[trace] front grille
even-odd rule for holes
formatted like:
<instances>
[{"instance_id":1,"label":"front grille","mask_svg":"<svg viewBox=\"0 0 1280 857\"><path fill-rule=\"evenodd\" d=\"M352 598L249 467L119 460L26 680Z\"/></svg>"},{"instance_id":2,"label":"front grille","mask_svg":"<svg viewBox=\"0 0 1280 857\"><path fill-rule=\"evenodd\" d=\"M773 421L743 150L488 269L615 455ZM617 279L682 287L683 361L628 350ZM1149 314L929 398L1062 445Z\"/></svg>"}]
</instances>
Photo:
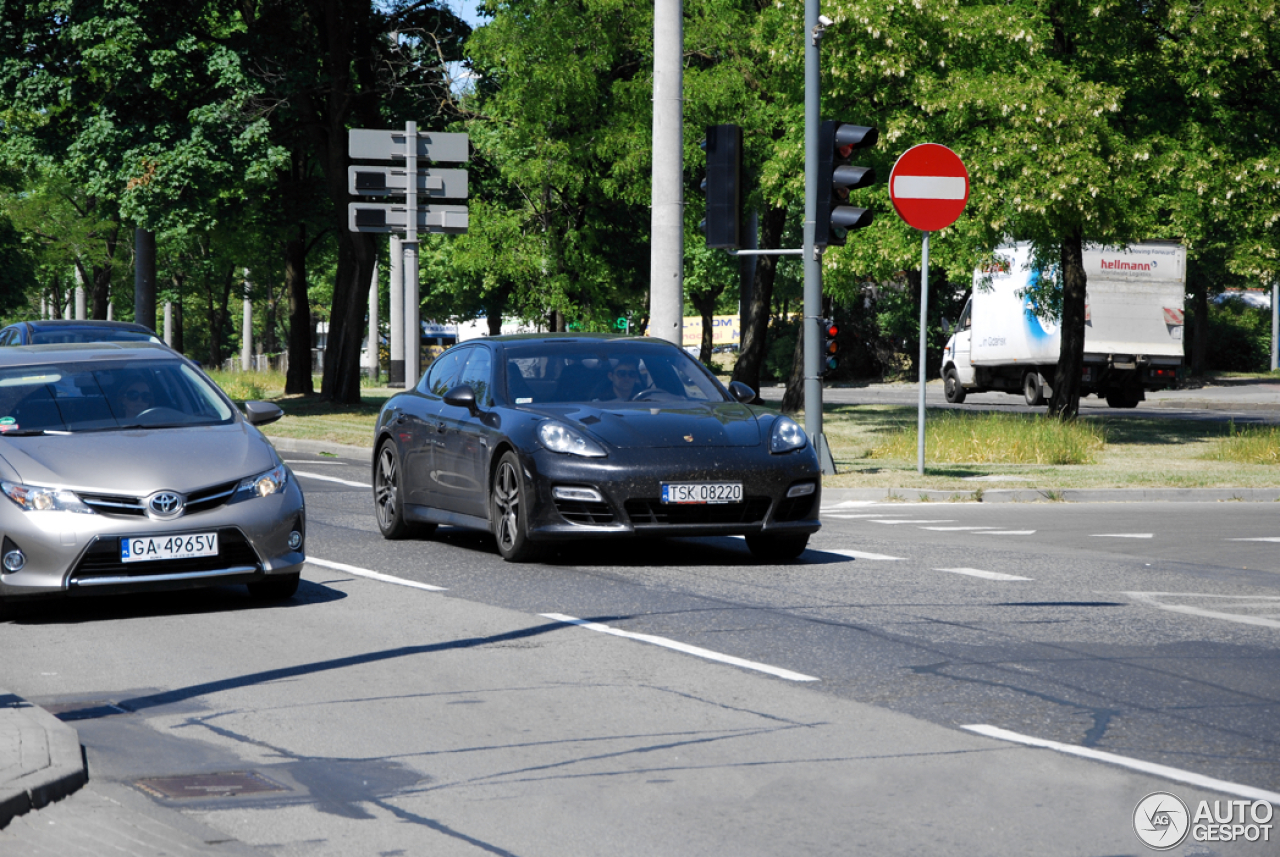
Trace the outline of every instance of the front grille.
<instances>
[{"instance_id":1,"label":"front grille","mask_svg":"<svg viewBox=\"0 0 1280 857\"><path fill-rule=\"evenodd\" d=\"M257 555L241 531L235 527L218 529L219 555L166 561L122 563L120 559L119 537L99 537L89 548L71 574L71 581L97 577L129 576L145 579L148 575L208 571L214 571L236 566L248 566L260 571L262 567Z\"/></svg>"},{"instance_id":2,"label":"front grille","mask_svg":"<svg viewBox=\"0 0 1280 857\"><path fill-rule=\"evenodd\" d=\"M731 504L663 504L659 499L630 499L625 504L625 510L632 523L637 526L649 524L725 524L762 522L768 512L770 501L768 497L747 497L743 503Z\"/></svg>"},{"instance_id":3,"label":"front grille","mask_svg":"<svg viewBox=\"0 0 1280 857\"><path fill-rule=\"evenodd\" d=\"M145 498L121 495L89 494L79 493L80 500L96 512L109 515L146 516ZM238 485L238 481L232 481L194 491L187 496L183 514L188 515L210 510L226 503L234 493Z\"/></svg>"},{"instance_id":4,"label":"front grille","mask_svg":"<svg viewBox=\"0 0 1280 857\"><path fill-rule=\"evenodd\" d=\"M781 522L804 520L812 517L812 510L816 497L816 493L803 496L783 499L779 504L774 516L775 520Z\"/></svg>"},{"instance_id":5,"label":"front grille","mask_svg":"<svg viewBox=\"0 0 1280 857\"><path fill-rule=\"evenodd\" d=\"M238 487L238 481L233 481L192 492L187 498L184 514L188 515L209 510L225 504Z\"/></svg>"},{"instance_id":6,"label":"front grille","mask_svg":"<svg viewBox=\"0 0 1280 857\"><path fill-rule=\"evenodd\" d=\"M145 508L141 499L136 497L109 495L78 494L82 502L96 512L104 514L139 516L145 516Z\"/></svg>"},{"instance_id":7,"label":"front grille","mask_svg":"<svg viewBox=\"0 0 1280 857\"><path fill-rule=\"evenodd\" d=\"M555 506L560 515L567 521L577 524L609 524L614 522L615 518L614 514L610 507L605 502L597 502L555 499Z\"/></svg>"}]
</instances>

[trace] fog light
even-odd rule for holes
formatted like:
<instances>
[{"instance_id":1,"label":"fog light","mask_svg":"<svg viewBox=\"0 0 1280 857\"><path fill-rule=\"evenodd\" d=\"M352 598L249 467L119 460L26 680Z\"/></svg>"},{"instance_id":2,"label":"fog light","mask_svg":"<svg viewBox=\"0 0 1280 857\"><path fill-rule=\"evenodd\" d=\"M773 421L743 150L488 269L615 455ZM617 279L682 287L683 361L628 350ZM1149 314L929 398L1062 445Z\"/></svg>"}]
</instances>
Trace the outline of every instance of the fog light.
<instances>
[{"instance_id":1,"label":"fog light","mask_svg":"<svg viewBox=\"0 0 1280 857\"><path fill-rule=\"evenodd\" d=\"M595 489L587 487L565 486L557 486L552 489L553 498L560 500L603 503L605 498Z\"/></svg>"},{"instance_id":2,"label":"fog light","mask_svg":"<svg viewBox=\"0 0 1280 857\"><path fill-rule=\"evenodd\" d=\"M809 482L794 485L790 487L786 495L789 498L804 496L814 493L816 487L814 483Z\"/></svg>"},{"instance_id":3,"label":"fog light","mask_svg":"<svg viewBox=\"0 0 1280 857\"><path fill-rule=\"evenodd\" d=\"M291 550L297 550L301 547L303 539L302 535L298 530L293 530L288 537L288 545Z\"/></svg>"},{"instance_id":4,"label":"fog light","mask_svg":"<svg viewBox=\"0 0 1280 857\"><path fill-rule=\"evenodd\" d=\"M25 565L26 559L23 553L19 548L5 553L3 557L3 566L6 572L16 572L21 570Z\"/></svg>"}]
</instances>

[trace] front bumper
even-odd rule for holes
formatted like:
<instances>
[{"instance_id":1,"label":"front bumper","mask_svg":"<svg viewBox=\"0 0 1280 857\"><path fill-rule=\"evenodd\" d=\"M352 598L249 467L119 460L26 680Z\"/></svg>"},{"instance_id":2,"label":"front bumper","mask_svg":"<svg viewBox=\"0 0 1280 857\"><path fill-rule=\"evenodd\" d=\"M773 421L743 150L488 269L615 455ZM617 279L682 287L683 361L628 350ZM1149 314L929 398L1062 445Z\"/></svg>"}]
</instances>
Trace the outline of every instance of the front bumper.
<instances>
[{"instance_id":1,"label":"front bumper","mask_svg":"<svg viewBox=\"0 0 1280 857\"><path fill-rule=\"evenodd\" d=\"M820 530L821 471L812 447L781 455L771 455L763 445L757 447L632 449L611 449L608 458L586 458L541 451L522 457L532 494L529 515L530 537L539 541L634 535L688 536L770 534L809 534ZM742 482L744 501L736 504L670 505L661 503L661 484L665 482ZM554 487L593 487L604 502L567 501L553 496ZM799 485L812 485L812 493L788 499L787 492Z\"/></svg>"},{"instance_id":2,"label":"front bumper","mask_svg":"<svg viewBox=\"0 0 1280 857\"><path fill-rule=\"evenodd\" d=\"M136 515L60 512L24 512L6 498L0 496L0 527L4 533L4 550L17 546L27 559L20 571L0 571L0 597L13 598L62 593L80 595L175 589L252 582L270 575L297 573L305 559L305 541L297 550L288 547L289 534L296 528L305 535L305 510L302 492L291 477L282 492L267 497L237 496L220 506L163 522ZM164 536L213 532L219 534L219 554L215 557L164 561L121 563L119 540L126 537Z\"/></svg>"}]
</instances>

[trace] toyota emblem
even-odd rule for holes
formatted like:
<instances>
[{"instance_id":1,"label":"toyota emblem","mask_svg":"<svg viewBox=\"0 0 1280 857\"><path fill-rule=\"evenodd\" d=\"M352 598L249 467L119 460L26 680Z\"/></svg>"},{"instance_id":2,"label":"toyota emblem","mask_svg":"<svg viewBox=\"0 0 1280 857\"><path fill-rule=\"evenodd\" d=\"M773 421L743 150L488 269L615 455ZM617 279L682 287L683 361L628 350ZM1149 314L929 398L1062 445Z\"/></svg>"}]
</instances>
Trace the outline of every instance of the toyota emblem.
<instances>
[{"instance_id":1,"label":"toyota emblem","mask_svg":"<svg viewBox=\"0 0 1280 857\"><path fill-rule=\"evenodd\" d=\"M183 497L175 492L164 491L153 494L148 501L148 508L151 515L158 518L171 518L179 516L182 512L184 507Z\"/></svg>"}]
</instances>

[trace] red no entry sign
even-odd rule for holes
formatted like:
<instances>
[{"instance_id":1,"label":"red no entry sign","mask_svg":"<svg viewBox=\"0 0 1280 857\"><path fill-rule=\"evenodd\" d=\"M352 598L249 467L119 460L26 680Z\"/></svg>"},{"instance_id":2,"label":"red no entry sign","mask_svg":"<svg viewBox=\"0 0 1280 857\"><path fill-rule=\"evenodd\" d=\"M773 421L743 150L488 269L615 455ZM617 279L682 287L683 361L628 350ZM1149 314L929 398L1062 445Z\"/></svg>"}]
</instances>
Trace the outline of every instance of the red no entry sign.
<instances>
[{"instance_id":1,"label":"red no entry sign","mask_svg":"<svg viewBox=\"0 0 1280 857\"><path fill-rule=\"evenodd\" d=\"M898 160L891 171L889 185L891 199L898 214L908 225L926 232L941 230L954 223L964 209L969 193L968 173L961 159L950 149L942 145L929 143L915 146L904 153Z\"/></svg>"}]
</instances>

